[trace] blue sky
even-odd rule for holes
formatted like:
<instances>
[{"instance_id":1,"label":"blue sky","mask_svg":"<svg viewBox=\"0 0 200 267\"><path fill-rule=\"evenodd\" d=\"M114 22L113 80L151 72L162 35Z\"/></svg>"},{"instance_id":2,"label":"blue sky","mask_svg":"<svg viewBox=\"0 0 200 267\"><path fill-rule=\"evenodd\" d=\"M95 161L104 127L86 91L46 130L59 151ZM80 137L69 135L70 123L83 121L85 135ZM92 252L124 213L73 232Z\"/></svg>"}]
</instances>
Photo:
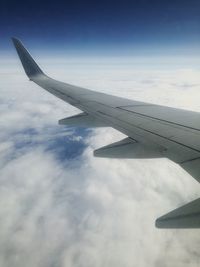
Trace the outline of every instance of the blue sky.
<instances>
[{"instance_id":1,"label":"blue sky","mask_svg":"<svg viewBox=\"0 0 200 267\"><path fill-rule=\"evenodd\" d=\"M45 51L49 50L72 51L75 53L84 53L88 54L93 53L118 54L116 55L133 53L135 51L143 53L149 52L160 53L185 54L198 53L200 45L200 19L199 15L200 3L198 0L185 1L177 0L171 1L145 0L137 1L133 0L117 1L87 1L37 1L5 1L1 1L0 12L1 44L1 50L11 50L10 36L16 36L29 43L31 47Z\"/></svg>"}]
</instances>

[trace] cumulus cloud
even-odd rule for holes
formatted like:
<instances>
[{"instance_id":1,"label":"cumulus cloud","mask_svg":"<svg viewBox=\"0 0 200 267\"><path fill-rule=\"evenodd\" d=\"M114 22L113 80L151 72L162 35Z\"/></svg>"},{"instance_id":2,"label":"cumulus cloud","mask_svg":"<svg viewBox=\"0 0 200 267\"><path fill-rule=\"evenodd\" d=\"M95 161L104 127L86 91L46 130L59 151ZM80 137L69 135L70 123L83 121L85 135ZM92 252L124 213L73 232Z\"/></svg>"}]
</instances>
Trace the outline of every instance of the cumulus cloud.
<instances>
[{"instance_id":1,"label":"cumulus cloud","mask_svg":"<svg viewBox=\"0 0 200 267\"><path fill-rule=\"evenodd\" d=\"M200 260L198 230L160 230L155 228L154 223L156 218L172 209L197 197L199 192L198 183L175 164L165 159L149 160L125 160L93 158L92 150L125 137L121 134L109 128L90 130L70 128L56 125L59 119L78 113L76 109L49 94L26 79L19 64L15 63L1 67L0 124L1 128L0 141L0 265L8 267L13 266L58 266L62 267L97 266L192 266L199 266ZM200 111L199 104L200 84L199 71L192 69L138 69L134 66L123 65L117 68L112 63L100 65L90 62L84 70L76 60L74 65L63 63L61 70L54 65L48 65L48 71L63 80L86 87L134 99L185 108Z\"/></svg>"}]
</instances>

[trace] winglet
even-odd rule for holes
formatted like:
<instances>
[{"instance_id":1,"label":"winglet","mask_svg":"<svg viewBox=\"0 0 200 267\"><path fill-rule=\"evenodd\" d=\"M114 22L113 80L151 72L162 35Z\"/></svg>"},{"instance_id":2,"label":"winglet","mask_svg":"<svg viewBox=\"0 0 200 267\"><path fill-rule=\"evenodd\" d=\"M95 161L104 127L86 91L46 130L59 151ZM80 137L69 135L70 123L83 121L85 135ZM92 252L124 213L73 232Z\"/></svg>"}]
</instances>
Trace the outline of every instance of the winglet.
<instances>
[{"instance_id":1,"label":"winglet","mask_svg":"<svg viewBox=\"0 0 200 267\"><path fill-rule=\"evenodd\" d=\"M30 79L35 76L40 75L44 75L43 71L40 68L34 60L30 54L27 50L23 45L20 40L16 39L17 38L12 38L12 40L17 52L22 64L25 71L27 75Z\"/></svg>"}]
</instances>

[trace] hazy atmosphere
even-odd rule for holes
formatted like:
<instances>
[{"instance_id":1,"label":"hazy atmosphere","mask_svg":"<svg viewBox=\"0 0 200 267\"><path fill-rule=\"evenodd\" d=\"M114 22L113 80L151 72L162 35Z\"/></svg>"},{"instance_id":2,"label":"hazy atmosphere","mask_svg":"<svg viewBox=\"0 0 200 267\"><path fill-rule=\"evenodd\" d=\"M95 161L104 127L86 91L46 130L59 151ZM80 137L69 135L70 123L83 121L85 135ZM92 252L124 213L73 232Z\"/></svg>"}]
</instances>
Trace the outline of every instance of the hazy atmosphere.
<instances>
[{"instance_id":1,"label":"hazy atmosphere","mask_svg":"<svg viewBox=\"0 0 200 267\"><path fill-rule=\"evenodd\" d=\"M200 20L199 16L200 6L199 1L113 1L97 3L93 1L59 2L42 2L22 1L17 3L11 2L1 2L0 11L0 26L1 30L0 57L0 126L0 266L79 267L94 266L139 267L154 266L158 267L185 266L196 267L200 265L199 242L200 244L199 230L167 230L154 228L156 218L179 206L199 197L200 188L198 182L174 163L166 159L142 160L122 160L93 158L93 150L126 137L112 128L92 129L74 128L58 125L59 119L79 113L80 111L55 97L27 79L10 40L11 36L19 37L46 73L53 78L90 89L137 100L196 111L200 112Z\"/></svg>"}]
</instances>

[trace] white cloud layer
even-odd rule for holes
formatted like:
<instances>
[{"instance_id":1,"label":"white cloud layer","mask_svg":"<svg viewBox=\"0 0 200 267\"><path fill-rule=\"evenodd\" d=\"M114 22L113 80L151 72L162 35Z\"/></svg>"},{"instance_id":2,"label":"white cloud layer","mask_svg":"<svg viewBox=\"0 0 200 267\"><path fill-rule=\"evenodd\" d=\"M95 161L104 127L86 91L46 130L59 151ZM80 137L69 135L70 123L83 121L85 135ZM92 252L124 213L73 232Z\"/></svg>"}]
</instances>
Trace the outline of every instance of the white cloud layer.
<instances>
[{"instance_id":1,"label":"white cloud layer","mask_svg":"<svg viewBox=\"0 0 200 267\"><path fill-rule=\"evenodd\" d=\"M199 186L196 181L175 164L165 159L151 160L115 160L93 158L92 150L123 138L123 135L111 129L104 129L92 131L85 131L57 126L57 121L62 118L74 114L77 110L52 96L27 80L19 64L5 65L0 68L0 113L0 204L0 266L8 267L15 266L64 267L137 266L154 266L158 267L185 266L197 267L200 263L199 239L198 230L160 230L155 228L154 223L156 218L180 205L199 197ZM49 65L47 70L59 79L90 88L134 99L199 111L200 87L199 70L178 68L164 69L152 68L148 70L124 65L115 67L113 63L101 65L91 63L84 67L77 62L71 65L64 63L58 70L59 60L56 66ZM75 153L71 159L70 153Z\"/></svg>"}]
</instances>

